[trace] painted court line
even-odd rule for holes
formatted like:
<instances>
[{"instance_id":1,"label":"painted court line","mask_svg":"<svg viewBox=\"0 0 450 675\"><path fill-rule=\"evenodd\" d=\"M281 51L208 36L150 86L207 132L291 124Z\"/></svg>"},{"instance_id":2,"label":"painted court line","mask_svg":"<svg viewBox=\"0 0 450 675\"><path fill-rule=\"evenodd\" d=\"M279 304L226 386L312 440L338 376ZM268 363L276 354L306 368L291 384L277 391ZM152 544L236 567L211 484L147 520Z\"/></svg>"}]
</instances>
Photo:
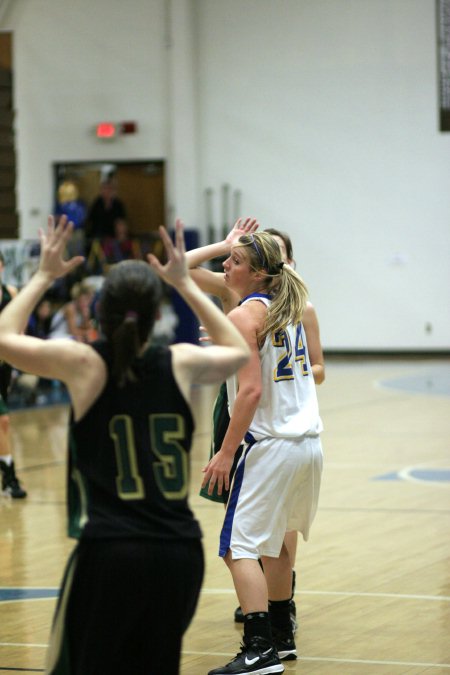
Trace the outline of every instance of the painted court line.
<instances>
[{"instance_id":1,"label":"painted court line","mask_svg":"<svg viewBox=\"0 0 450 675\"><path fill-rule=\"evenodd\" d=\"M23 672L27 673L32 672L44 672L44 669L25 668L13 667L1 667L0 665L0 671L15 672Z\"/></svg>"},{"instance_id":2,"label":"painted court line","mask_svg":"<svg viewBox=\"0 0 450 675\"><path fill-rule=\"evenodd\" d=\"M24 602L33 602L33 603L45 601L55 601L57 595L55 592L55 595L51 597L47 596L39 597L26 597L11 599L0 600L0 608L7 604L12 604Z\"/></svg>"},{"instance_id":3,"label":"painted court line","mask_svg":"<svg viewBox=\"0 0 450 675\"><path fill-rule=\"evenodd\" d=\"M450 664L413 662L393 661L374 660L354 659L342 659L330 657L308 657L302 656L297 659L301 661L334 662L339 663L352 663L356 664L379 665L405 666L412 667L442 668L450 669Z\"/></svg>"},{"instance_id":4,"label":"painted court line","mask_svg":"<svg viewBox=\"0 0 450 675\"><path fill-rule=\"evenodd\" d=\"M294 595L324 595L350 597L363 597L386 598L402 599L428 601L450 602L450 596L442 596L410 594L388 593L364 592L330 591L325 591L303 590L301 591L296 591ZM236 594L234 589L213 589L203 588L202 593L209 595L232 594Z\"/></svg>"},{"instance_id":5,"label":"painted court line","mask_svg":"<svg viewBox=\"0 0 450 675\"><path fill-rule=\"evenodd\" d=\"M368 665L391 666L407 666L413 668L450 668L450 663L426 663L411 661L384 661L372 659L340 659L329 656L299 656L297 661L312 661L328 663L356 663ZM182 654L186 656L206 656L231 657L235 655L228 652L206 652L189 650L183 650ZM45 649L49 646L45 644L39 644L15 642L0 642L0 647L20 647Z\"/></svg>"},{"instance_id":6,"label":"painted court line","mask_svg":"<svg viewBox=\"0 0 450 675\"><path fill-rule=\"evenodd\" d=\"M390 666L424 667L431 668L441 668L450 669L450 664L440 663L412 662L385 660L357 659L310 656L299 656L298 661L324 662L373 665ZM182 654L186 656L202 656L225 657L231 657L235 654L220 652L209 652L189 650L183 650ZM0 643L0 647L22 647L31 648L35 647L42 648L47 648L47 644L15 643Z\"/></svg>"},{"instance_id":7,"label":"painted court line","mask_svg":"<svg viewBox=\"0 0 450 675\"><path fill-rule=\"evenodd\" d=\"M439 602L450 602L450 596L434 595L369 592L334 591L312 590L300 590L295 593L297 595L355 597L388 598L393 599L426 601ZM47 587L43 588L39 588L21 587L21 597L6 597L2 598L2 591L10 591L13 589L0 588L0 606L11 603L22 602L32 602L46 600L53 600L58 596L59 589ZM235 594L235 590L231 588L203 588L201 592L207 595L212 595Z\"/></svg>"},{"instance_id":8,"label":"painted court line","mask_svg":"<svg viewBox=\"0 0 450 675\"><path fill-rule=\"evenodd\" d=\"M359 659L324 657L303 656L298 656L297 661L327 662L347 664L361 664L370 665L393 666L423 667L432 668L441 668L450 669L450 664L433 663L381 660ZM183 655L223 657L227 658L235 655L230 653L206 652L187 650L183 650Z\"/></svg>"},{"instance_id":9,"label":"painted court line","mask_svg":"<svg viewBox=\"0 0 450 675\"><path fill-rule=\"evenodd\" d=\"M17 647L38 648L47 648L49 644L33 643L18 643L0 642L0 647Z\"/></svg>"}]
</instances>

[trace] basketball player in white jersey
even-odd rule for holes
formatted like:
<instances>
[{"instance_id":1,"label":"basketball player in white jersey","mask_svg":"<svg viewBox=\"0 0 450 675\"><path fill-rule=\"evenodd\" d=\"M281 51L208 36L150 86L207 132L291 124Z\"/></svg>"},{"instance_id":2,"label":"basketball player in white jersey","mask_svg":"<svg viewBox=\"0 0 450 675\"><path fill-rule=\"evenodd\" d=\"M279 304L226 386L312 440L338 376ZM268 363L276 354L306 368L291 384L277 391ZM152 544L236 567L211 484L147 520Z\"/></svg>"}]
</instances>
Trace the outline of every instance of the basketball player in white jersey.
<instances>
[{"instance_id":1,"label":"basketball player in white jersey","mask_svg":"<svg viewBox=\"0 0 450 675\"><path fill-rule=\"evenodd\" d=\"M240 297L225 283L224 274L197 266L212 258L228 257L232 246L244 234L250 234L256 231L259 225L255 219L247 218L240 218L224 240L186 252L188 263L191 268L191 275L203 291L218 297L226 314L239 305ZM325 379L325 367L318 320L315 308L309 300L302 316L302 323L306 338L311 368L315 384L319 386ZM211 448L212 455L219 450L229 421L226 386L221 386L216 400L213 413L214 427ZM292 571L292 596L290 604L291 621L295 632L297 625L297 612L294 597L296 582L296 573L295 569L298 535L297 529L286 533L284 540L290 556ZM296 270L291 239L287 233L273 228L266 228L264 231L272 235L280 246L282 260ZM201 496L226 505L230 493L224 488L220 497L215 489L212 495L208 495L208 484L200 492ZM244 623L244 617L240 605L234 612L234 620L239 623ZM240 455L240 449L235 455L230 481Z\"/></svg>"},{"instance_id":2,"label":"basketball player in white jersey","mask_svg":"<svg viewBox=\"0 0 450 675\"><path fill-rule=\"evenodd\" d=\"M209 492L229 488L229 474L235 451L245 437L245 448L235 473L221 536L220 553L229 567L245 618L243 649L229 664L211 671L209 675L237 675L245 673L278 673L284 670L281 660L296 659L296 650L289 613L292 575L288 552L283 540L286 530L297 529L307 539L317 506L322 466L322 453L319 435L322 428L311 367L301 318L307 302L307 291L298 274L282 261L279 245L270 234L262 232L242 236L232 247L230 257L224 262L225 284L241 298L241 305L229 312L229 317L244 335L251 350L250 362L239 371L237 379L228 383L231 419L220 450L206 466L203 485L209 483ZM264 572L259 568L258 559L262 559Z\"/></svg>"}]
</instances>

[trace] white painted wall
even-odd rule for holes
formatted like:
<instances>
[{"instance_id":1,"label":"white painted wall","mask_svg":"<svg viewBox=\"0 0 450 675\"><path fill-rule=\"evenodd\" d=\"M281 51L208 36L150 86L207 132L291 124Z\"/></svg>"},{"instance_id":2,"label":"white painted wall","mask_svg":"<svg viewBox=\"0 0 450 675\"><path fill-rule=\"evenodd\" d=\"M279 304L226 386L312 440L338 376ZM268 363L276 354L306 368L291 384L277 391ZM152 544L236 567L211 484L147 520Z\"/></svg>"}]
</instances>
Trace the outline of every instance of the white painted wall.
<instances>
[{"instance_id":1,"label":"white painted wall","mask_svg":"<svg viewBox=\"0 0 450 675\"><path fill-rule=\"evenodd\" d=\"M0 27L14 30L20 216L24 238L33 235L52 203L51 163L58 160L162 158L168 160L170 210L186 217L188 225L206 226L201 196L206 186L216 189L216 223L220 220L218 193L223 182L242 191L242 212L257 215L263 225L284 228L293 236L298 268L308 284L319 315L324 348L368 350L431 350L450 349L450 134L439 134L438 125L435 0L170 0L15 0L8 8ZM138 120L139 136L121 138L112 146L99 145L91 133L93 123L106 118Z\"/></svg>"},{"instance_id":2,"label":"white painted wall","mask_svg":"<svg viewBox=\"0 0 450 675\"><path fill-rule=\"evenodd\" d=\"M52 162L70 160L166 158L169 144L166 33L167 29L165 0L129 0L122 2L115 0L14 0L1 27L14 30L14 67L18 173L18 198L22 237L33 237L52 205ZM139 134L118 137L112 141L98 141L93 130L97 122L135 120L139 126Z\"/></svg>"},{"instance_id":3,"label":"white painted wall","mask_svg":"<svg viewBox=\"0 0 450 675\"><path fill-rule=\"evenodd\" d=\"M310 287L312 300L317 305L325 346L338 349L448 348L450 344L450 136L437 131L437 78L434 0L226 0L202 0L199 17L202 183L215 187L226 181L243 191L243 211L259 216L262 225L284 228L293 236L298 267ZM432 323L432 333L424 332L427 322Z\"/></svg>"}]
</instances>

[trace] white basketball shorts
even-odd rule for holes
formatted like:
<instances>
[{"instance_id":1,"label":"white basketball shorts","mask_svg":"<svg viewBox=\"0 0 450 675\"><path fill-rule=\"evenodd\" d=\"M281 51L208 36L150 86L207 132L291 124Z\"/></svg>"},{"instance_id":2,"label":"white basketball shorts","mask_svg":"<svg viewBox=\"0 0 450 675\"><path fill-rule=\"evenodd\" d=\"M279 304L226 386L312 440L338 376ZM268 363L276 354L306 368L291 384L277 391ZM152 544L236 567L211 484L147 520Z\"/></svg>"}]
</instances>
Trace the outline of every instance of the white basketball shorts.
<instances>
[{"instance_id":1,"label":"white basketball shorts","mask_svg":"<svg viewBox=\"0 0 450 675\"><path fill-rule=\"evenodd\" d=\"M238 464L232 485L220 539L219 555L223 557L230 548L233 559L249 558L257 559L262 556L279 557L286 530L298 530L306 541L317 510L323 462L320 436L308 436L298 439L266 438L248 443Z\"/></svg>"}]
</instances>

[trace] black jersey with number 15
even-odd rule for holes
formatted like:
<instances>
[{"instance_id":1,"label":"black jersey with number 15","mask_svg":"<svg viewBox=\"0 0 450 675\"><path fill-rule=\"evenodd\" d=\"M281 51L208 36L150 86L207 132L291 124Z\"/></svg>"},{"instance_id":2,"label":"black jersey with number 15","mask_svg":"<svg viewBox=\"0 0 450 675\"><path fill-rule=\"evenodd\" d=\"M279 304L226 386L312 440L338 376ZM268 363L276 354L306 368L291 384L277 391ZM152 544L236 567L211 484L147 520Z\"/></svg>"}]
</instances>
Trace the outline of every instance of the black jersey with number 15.
<instances>
[{"instance_id":1,"label":"black jersey with number 15","mask_svg":"<svg viewBox=\"0 0 450 675\"><path fill-rule=\"evenodd\" d=\"M200 528L188 505L188 492L190 467L189 460L194 424L191 412L173 376L170 350L165 347L149 347L133 366L135 381L129 381L122 387L118 387L111 375L111 353L107 343L99 341L91 345L105 361L108 371L107 383L101 394L81 420L75 422L72 414L69 433L68 499L69 505L69 535L75 537L104 537L197 538L201 536Z\"/></svg>"}]
</instances>

